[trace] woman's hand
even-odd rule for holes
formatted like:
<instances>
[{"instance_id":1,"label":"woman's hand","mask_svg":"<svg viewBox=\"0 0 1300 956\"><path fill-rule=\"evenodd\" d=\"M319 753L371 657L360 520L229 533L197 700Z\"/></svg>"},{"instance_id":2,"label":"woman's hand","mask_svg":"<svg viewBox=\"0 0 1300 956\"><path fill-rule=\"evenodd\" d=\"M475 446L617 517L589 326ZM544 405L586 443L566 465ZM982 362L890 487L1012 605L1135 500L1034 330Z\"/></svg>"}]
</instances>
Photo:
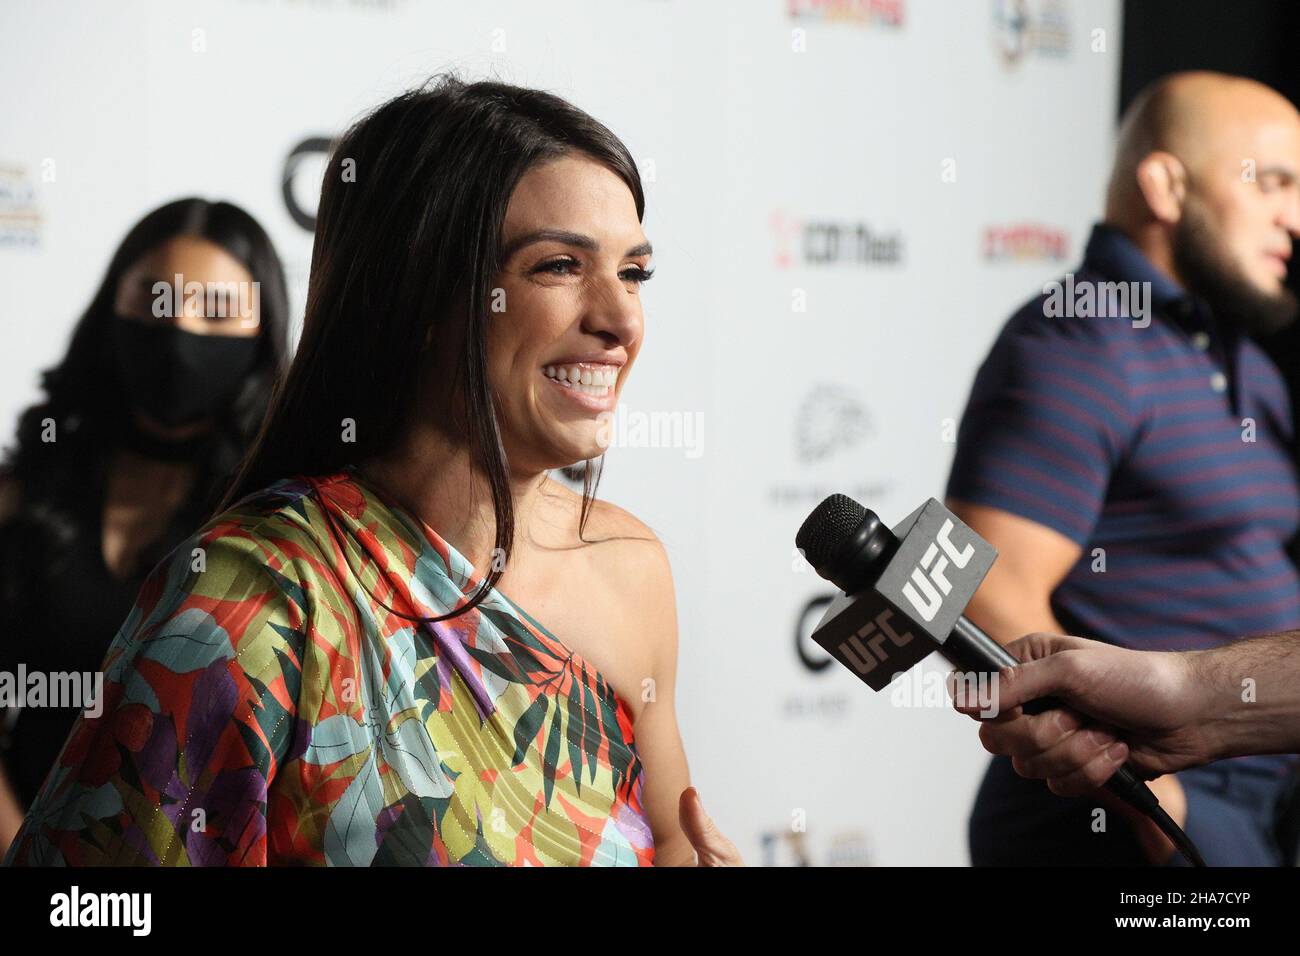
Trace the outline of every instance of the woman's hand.
<instances>
[{"instance_id":1,"label":"woman's hand","mask_svg":"<svg viewBox=\"0 0 1300 956\"><path fill-rule=\"evenodd\" d=\"M681 793L679 804L679 816L681 828L690 841L697 855L696 866L709 867L744 866L744 862L734 844L722 834L704 810L697 789L689 787Z\"/></svg>"}]
</instances>

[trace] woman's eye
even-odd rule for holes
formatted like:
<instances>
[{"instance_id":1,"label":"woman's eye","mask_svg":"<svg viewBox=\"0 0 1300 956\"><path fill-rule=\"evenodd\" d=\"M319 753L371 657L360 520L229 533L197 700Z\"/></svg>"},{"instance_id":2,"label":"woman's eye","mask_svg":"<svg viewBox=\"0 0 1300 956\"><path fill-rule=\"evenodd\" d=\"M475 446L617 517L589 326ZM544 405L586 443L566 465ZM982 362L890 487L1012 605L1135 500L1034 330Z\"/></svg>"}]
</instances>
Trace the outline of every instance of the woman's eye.
<instances>
[{"instance_id":1,"label":"woman's eye","mask_svg":"<svg viewBox=\"0 0 1300 956\"><path fill-rule=\"evenodd\" d=\"M543 272L555 274L566 274L578 265L574 259L559 259L544 263L535 268L534 272L540 273Z\"/></svg>"},{"instance_id":2,"label":"woman's eye","mask_svg":"<svg viewBox=\"0 0 1300 956\"><path fill-rule=\"evenodd\" d=\"M580 268L580 263L576 260L569 258L547 261L532 269L534 274L544 273L558 275L566 275L571 274ZM654 270L647 270L640 267L629 267L618 274L623 281L635 282L639 284L649 280L654 274Z\"/></svg>"}]
</instances>

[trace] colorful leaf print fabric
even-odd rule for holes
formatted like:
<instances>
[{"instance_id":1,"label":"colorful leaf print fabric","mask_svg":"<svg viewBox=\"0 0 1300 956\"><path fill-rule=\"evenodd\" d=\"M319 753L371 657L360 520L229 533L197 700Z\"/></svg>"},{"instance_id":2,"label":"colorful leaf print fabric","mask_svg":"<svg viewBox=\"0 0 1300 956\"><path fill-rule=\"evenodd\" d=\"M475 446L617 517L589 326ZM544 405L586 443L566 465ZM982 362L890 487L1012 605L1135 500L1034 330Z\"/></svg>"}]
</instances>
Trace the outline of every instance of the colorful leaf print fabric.
<instances>
[{"instance_id":1,"label":"colorful leaf print fabric","mask_svg":"<svg viewBox=\"0 0 1300 956\"><path fill-rule=\"evenodd\" d=\"M649 865L655 856L652 835L642 809L643 770L634 745L630 711L604 677L499 592L458 618L431 624L408 619L441 615L465 603L481 582L465 559L431 529L366 485L349 469L329 477L280 481L215 518L155 569L106 654L102 714L80 717L35 801L6 862L30 865Z\"/></svg>"}]
</instances>

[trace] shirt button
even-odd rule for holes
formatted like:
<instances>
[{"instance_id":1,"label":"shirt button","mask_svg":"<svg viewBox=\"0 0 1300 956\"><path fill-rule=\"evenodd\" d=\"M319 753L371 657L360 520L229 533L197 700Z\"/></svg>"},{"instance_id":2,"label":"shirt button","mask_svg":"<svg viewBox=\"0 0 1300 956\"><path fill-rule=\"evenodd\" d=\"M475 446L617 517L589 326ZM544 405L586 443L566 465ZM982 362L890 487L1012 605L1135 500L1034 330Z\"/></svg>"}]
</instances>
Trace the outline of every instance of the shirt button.
<instances>
[{"instance_id":1,"label":"shirt button","mask_svg":"<svg viewBox=\"0 0 1300 956\"><path fill-rule=\"evenodd\" d=\"M1210 384L1212 389L1216 392L1222 393L1227 389L1227 379L1223 372L1214 372L1210 378Z\"/></svg>"},{"instance_id":2,"label":"shirt button","mask_svg":"<svg viewBox=\"0 0 1300 956\"><path fill-rule=\"evenodd\" d=\"M1193 334L1191 341L1195 349L1202 352L1207 350L1210 344L1210 336L1204 332L1197 332Z\"/></svg>"}]
</instances>

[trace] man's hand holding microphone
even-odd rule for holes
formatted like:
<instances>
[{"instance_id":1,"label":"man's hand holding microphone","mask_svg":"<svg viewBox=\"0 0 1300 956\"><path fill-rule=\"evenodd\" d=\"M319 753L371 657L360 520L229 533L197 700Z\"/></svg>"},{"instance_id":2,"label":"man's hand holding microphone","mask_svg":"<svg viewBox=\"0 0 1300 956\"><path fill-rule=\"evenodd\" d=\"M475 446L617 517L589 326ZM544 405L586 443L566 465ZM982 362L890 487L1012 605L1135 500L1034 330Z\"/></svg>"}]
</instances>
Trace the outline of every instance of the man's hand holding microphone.
<instances>
[{"instance_id":1,"label":"man's hand holding microphone","mask_svg":"<svg viewBox=\"0 0 1300 956\"><path fill-rule=\"evenodd\" d=\"M993 717L986 703L954 699L957 710L981 721L980 739L989 752L1008 756L1021 776L1045 780L1052 791L1063 796L1081 795L1099 787L1127 761L1150 778L1238 754L1300 752L1300 632L1239 641L1209 650L1189 652L1137 651L1076 637L1035 633L1006 646L1022 664L1000 670ZM1036 714L1025 714L1022 704L1050 695L1068 706Z\"/></svg>"}]
</instances>

